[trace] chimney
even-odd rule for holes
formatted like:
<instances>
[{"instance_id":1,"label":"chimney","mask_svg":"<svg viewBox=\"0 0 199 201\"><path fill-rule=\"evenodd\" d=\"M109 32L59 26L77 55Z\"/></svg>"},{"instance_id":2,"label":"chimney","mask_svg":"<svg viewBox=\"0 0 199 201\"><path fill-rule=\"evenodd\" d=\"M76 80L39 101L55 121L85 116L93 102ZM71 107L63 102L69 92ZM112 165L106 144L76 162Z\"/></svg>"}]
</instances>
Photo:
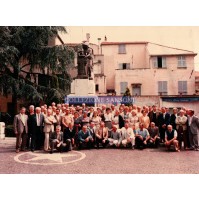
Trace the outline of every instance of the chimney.
<instances>
[{"instance_id":1,"label":"chimney","mask_svg":"<svg viewBox=\"0 0 199 201\"><path fill-rule=\"evenodd\" d=\"M90 38L90 33L86 33L86 38L88 43Z\"/></svg>"},{"instance_id":2,"label":"chimney","mask_svg":"<svg viewBox=\"0 0 199 201\"><path fill-rule=\"evenodd\" d=\"M98 54L100 54L100 44L101 38L98 38Z\"/></svg>"},{"instance_id":3,"label":"chimney","mask_svg":"<svg viewBox=\"0 0 199 201\"><path fill-rule=\"evenodd\" d=\"M106 34L104 40L106 43L107 39Z\"/></svg>"}]
</instances>

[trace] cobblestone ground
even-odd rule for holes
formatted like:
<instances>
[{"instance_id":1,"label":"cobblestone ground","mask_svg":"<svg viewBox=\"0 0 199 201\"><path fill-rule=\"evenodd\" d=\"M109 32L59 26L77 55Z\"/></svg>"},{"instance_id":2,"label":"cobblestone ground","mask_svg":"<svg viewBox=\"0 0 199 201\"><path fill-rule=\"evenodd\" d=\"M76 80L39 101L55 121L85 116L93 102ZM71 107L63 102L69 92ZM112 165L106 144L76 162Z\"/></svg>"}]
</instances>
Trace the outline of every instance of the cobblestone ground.
<instances>
[{"instance_id":1,"label":"cobblestone ground","mask_svg":"<svg viewBox=\"0 0 199 201\"><path fill-rule=\"evenodd\" d=\"M33 173L44 174L83 174L199 174L199 152L195 151L186 151L176 152L172 151L168 152L162 147L158 149L132 150L130 149L114 149L110 148L106 149L96 149L76 151L65 153L57 153L51 154L40 151L32 153L33 152L25 152L15 153L15 138L7 138L0 141L0 173L9 174Z\"/></svg>"}]
</instances>

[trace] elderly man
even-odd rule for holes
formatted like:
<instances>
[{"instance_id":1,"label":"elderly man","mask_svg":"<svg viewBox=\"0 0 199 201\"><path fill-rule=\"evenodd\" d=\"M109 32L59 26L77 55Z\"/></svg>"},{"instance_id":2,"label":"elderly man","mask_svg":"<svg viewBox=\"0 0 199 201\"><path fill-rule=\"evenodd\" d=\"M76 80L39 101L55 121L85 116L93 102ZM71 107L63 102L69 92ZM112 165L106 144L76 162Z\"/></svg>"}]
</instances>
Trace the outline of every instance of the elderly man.
<instances>
[{"instance_id":1,"label":"elderly man","mask_svg":"<svg viewBox=\"0 0 199 201\"><path fill-rule=\"evenodd\" d=\"M135 144L135 136L132 128L129 127L129 123L125 123L125 125L121 130L121 138L120 140L123 146L125 147L130 144L131 144L132 150L134 150Z\"/></svg>"},{"instance_id":2,"label":"elderly man","mask_svg":"<svg viewBox=\"0 0 199 201\"><path fill-rule=\"evenodd\" d=\"M167 130L165 132L165 148L166 146L167 150L170 150L170 146L173 145L174 145L176 151L180 152L180 150L178 148L177 132L177 131L173 129L172 125L168 125L167 128Z\"/></svg>"},{"instance_id":3,"label":"elderly man","mask_svg":"<svg viewBox=\"0 0 199 201\"><path fill-rule=\"evenodd\" d=\"M120 140L121 136L119 130L118 132L117 126L113 125L110 136L110 138L108 138L109 144L110 146L114 146L119 147L120 145Z\"/></svg>"},{"instance_id":4,"label":"elderly man","mask_svg":"<svg viewBox=\"0 0 199 201\"><path fill-rule=\"evenodd\" d=\"M48 151L49 147L50 149L49 144L49 134L52 132L54 132L54 124L56 123L56 119L55 118L52 114L52 110L50 109L48 109L47 112L47 114L44 119L44 128L43 130L45 134L44 147L44 151Z\"/></svg>"},{"instance_id":5,"label":"elderly man","mask_svg":"<svg viewBox=\"0 0 199 201\"><path fill-rule=\"evenodd\" d=\"M14 128L14 132L16 136L16 153L20 153L19 152L21 148L21 151L24 151L26 146L27 141L28 129L28 115L25 114L26 110L26 108L24 107L22 107L19 114L15 115L13 124Z\"/></svg>"},{"instance_id":6,"label":"elderly man","mask_svg":"<svg viewBox=\"0 0 199 201\"><path fill-rule=\"evenodd\" d=\"M176 118L175 121L176 125L176 129L178 134L179 147L181 150L182 142L183 141L184 143L184 149L186 150L188 149L187 136L187 117L183 114L185 113L184 110L180 110L179 114Z\"/></svg>"},{"instance_id":7,"label":"elderly man","mask_svg":"<svg viewBox=\"0 0 199 201\"><path fill-rule=\"evenodd\" d=\"M155 127L155 123L153 122L152 121L149 128L148 129L148 133L149 131L150 138L148 142L149 142L149 146L151 146L157 148L158 148L160 139L159 134L159 129L156 125Z\"/></svg>"},{"instance_id":8,"label":"elderly man","mask_svg":"<svg viewBox=\"0 0 199 201\"><path fill-rule=\"evenodd\" d=\"M108 129L109 128L105 127L105 123L103 122L101 122L100 125L101 126L96 129L96 138L97 150L99 147L99 143L101 143L104 148L109 142L108 139Z\"/></svg>"},{"instance_id":9,"label":"elderly man","mask_svg":"<svg viewBox=\"0 0 199 201\"><path fill-rule=\"evenodd\" d=\"M188 128L189 134L189 136L191 149L194 149L195 151L199 151L199 138L198 140L199 136L199 119L198 117L194 115L194 110L189 110L188 115L189 113L188 118L188 122L189 130Z\"/></svg>"},{"instance_id":10,"label":"elderly man","mask_svg":"<svg viewBox=\"0 0 199 201\"><path fill-rule=\"evenodd\" d=\"M61 131L61 127L62 126L58 125L57 124L55 132L52 132L50 135L50 139L49 137L50 141L51 148L50 153L52 154L54 150L55 149L56 149L61 152L62 152L64 146L63 141L63 132Z\"/></svg>"},{"instance_id":11,"label":"elderly man","mask_svg":"<svg viewBox=\"0 0 199 201\"><path fill-rule=\"evenodd\" d=\"M91 135L88 129L87 130L87 126L83 126L82 128L83 129L79 131L78 134L78 149L82 149L82 147L86 145L88 149L90 149L94 141L94 140Z\"/></svg>"},{"instance_id":12,"label":"elderly man","mask_svg":"<svg viewBox=\"0 0 199 201\"><path fill-rule=\"evenodd\" d=\"M144 124L142 123L140 123L139 127L136 131L136 136L135 134L136 138L135 139L136 147L141 150L144 148L146 148L147 144L147 142L150 138L150 136L148 131L145 127L144 129Z\"/></svg>"}]
</instances>

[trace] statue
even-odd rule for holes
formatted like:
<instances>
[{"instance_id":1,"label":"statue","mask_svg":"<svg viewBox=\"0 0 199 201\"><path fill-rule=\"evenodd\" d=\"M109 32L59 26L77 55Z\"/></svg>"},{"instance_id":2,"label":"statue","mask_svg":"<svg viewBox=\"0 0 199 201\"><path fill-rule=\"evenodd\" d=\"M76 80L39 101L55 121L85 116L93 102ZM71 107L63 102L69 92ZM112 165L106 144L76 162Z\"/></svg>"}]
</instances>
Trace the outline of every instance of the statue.
<instances>
[{"instance_id":1,"label":"statue","mask_svg":"<svg viewBox=\"0 0 199 201\"><path fill-rule=\"evenodd\" d=\"M89 78L90 79L94 79L91 77L91 73L93 65L93 49L89 47L89 43L86 41L82 43L82 49L78 51L77 63L78 65L78 74L77 78L81 78L85 79Z\"/></svg>"}]
</instances>

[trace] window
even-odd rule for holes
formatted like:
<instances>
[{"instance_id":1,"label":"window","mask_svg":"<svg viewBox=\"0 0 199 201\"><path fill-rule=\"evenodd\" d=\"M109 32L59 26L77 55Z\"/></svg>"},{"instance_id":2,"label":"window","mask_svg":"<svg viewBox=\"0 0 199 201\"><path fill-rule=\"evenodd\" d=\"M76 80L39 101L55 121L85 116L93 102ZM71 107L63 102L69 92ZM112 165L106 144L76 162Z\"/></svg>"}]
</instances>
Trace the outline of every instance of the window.
<instances>
[{"instance_id":1,"label":"window","mask_svg":"<svg viewBox=\"0 0 199 201\"><path fill-rule=\"evenodd\" d=\"M166 68L166 57L162 57L158 56L159 57L154 57L153 60L153 66L157 68Z\"/></svg>"},{"instance_id":2,"label":"window","mask_svg":"<svg viewBox=\"0 0 199 201\"><path fill-rule=\"evenodd\" d=\"M119 44L118 49L118 53L121 54L126 54L126 48L125 44Z\"/></svg>"},{"instance_id":3,"label":"window","mask_svg":"<svg viewBox=\"0 0 199 201\"><path fill-rule=\"evenodd\" d=\"M99 85L97 83L95 86L95 91L98 92L99 90Z\"/></svg>"},{"instance_id":4,"label":"window","mask_svg":"<svg viewBox=\"0 0 199 201\"><path fill-rule=\"evenodd\" d=\"M178 81L178 93L181 94L187 94L187 81Z\"/></svg>"},{"instance_id":5,"label":"window","mask_svg":"<svg viewBox=\"0 0 199 201\"><path fill-rule=\"evenodd\" d=\"M124 94L126 90L128 83L126 82L120 82L120 94Z\"/></svg>"},{"instance_id":6,"label":"window","mask_svg":"<svg viewBox=\"0 0 199 201\"><path fill-rule=\"evenodd\" d=\"M167 81L158 81L158 95L167 95L168 91L167 93Z\"/></svg>"},{"instance_id":7,"label":"window","mask_svg":"<svg viewBox=\"0 0 199 201\"><path fill-rule=\"evenodd\" d=\"M186 60L185 56L178 56L178 67L186 67Z\"/></svg>"},{"instance_id":8,"label":"window","mask_svg":"<svg viewBox=\"0 0 199 201\"><path fill-rule=\"evenodd\" d=\"M124 70L126 69L130 69L130 63L119 63L119 69Z\"/></svg>"},{"instance_id":9,"label":"window","mask_svg":"<svg viewBox=\"0 0 199 201\"><path fill-rule=\"evenodd\" d=\"M132 87L132 95L135 96L141 96L141 84L133 84Z\"/></svg>"}]
</instances>

